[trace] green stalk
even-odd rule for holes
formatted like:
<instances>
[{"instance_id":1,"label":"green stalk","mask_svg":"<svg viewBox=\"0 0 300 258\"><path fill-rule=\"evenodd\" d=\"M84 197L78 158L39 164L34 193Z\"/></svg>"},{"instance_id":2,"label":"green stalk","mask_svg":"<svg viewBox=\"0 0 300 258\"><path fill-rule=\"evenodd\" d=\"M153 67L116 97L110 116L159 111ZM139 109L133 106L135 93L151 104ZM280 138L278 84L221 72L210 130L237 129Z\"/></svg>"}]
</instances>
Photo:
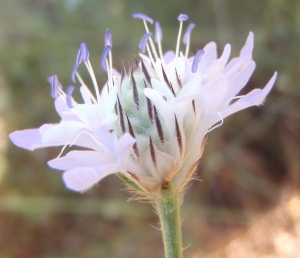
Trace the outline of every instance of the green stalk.
<instances>
[{"instance_id":1,"label":"green stalk","mask_svg":"<svg viewBox=\"0 0 300 258\"><path fill-rule=\"evenodd\" d=\"M160 193L155 200L155 204L160 221L163 238L165 253L165 258L183 258L182 251L183 251L182 244L181 228L180 213L180 197L178 193L173 192L171 186L169 185L165 188L161 189Z\"/></svg>"}]
</instances>

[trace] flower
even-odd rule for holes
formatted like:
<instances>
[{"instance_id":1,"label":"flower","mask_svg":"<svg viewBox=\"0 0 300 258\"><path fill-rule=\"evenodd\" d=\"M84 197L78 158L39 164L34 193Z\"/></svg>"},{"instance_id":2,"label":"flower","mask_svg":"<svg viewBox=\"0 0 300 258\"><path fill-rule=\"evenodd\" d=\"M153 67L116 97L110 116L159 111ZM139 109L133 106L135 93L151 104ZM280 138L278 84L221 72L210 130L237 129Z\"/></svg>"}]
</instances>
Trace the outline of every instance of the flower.
<instances>
[{"instance_id":1,"label":"flower","mask_svg":"<svg viewBox=\"0 0 300 258\"><path fill-rule=\"evenodd\" d=\"M62 120L57 124L46 124L39 128L13 132L10 137L14 144L25 149L33 150L37 148L53 146L64 146L62 153L68 145L78 145L86 150L73 150L48 162L50 167L64 171L63 178L67 188L77 191L86 191L107 175L119 172L122 178L135 183L145 194L155 194L159 189L171 186L180 192L190 179L199 162L208 133L223 123L224 118L247 107L261 105L274 84L277 75L276 72L263 89L255 89L243 96L236 96L247 83L255 68L255 63L252 59L254 34L250 32L246 42L239 55L228 62L231 49L230 44L226 45L221 56L217 57L217 45L213 42L209 43L193 56L189 57L190 37L194 24L189 25L183 38L183 42L186 46L185 53L179 51L183 24L189 17L181 13L178 18L180 25L175 53L170 50L163 55L161 43L163 34L159 22L155 22L155 36L156 48L147 24L154 21L144 14L135 13L132 18L142 19L146 30L139 46L142 53L140 61L136 60L126 69L123 63L121 74L112 68L112 35L109 30L105 33L104 42L105 47L101 58L101 68L107 72L108 79L100 94L96 78L89 60L89 52L85 43L81 43L71 75L74 84L78 80L81 85L80 89L84 104L79 104L71 97L75 86L69 86L65 93L56 74L47 79L51 86L51 94L55 101L55 107ZM95 97L90 91L76 70L83 62L89 72L95 88Z\"/></svg>"}]
</instances>

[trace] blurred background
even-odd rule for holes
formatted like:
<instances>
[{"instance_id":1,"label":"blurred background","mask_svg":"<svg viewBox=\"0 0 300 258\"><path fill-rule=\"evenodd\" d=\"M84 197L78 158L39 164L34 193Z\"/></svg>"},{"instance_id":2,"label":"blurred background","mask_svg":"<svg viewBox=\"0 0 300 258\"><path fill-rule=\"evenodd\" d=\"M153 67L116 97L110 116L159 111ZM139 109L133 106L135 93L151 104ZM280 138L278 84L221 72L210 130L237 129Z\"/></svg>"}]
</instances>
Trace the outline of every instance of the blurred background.
<instances>
[{"instance_id":1,"label":"blurred background","mask_svg":"<svg viewBox=\"0 0 300 258\"><path fill-rule=\"evenodd\" d=\"M114 175L106 178L90 191L80 194L66 190L61 179L61 173L47 167L46 162L59 154L60 148L41 149L31 152L13 146L7 136L11 131L38 127L44 123L59 122L50 94L50 87L44 78L56 73L65 87L71 83L70 75L79 45L84 40L89 47L91 60L101 85L107 77L99 68L99 62L103 47L103 36L107 27L113 32L113 52L114 66L119 69L122 61L133 61L133 56L138 54L138 44L144 32L142 23L131 18L132 12L140 12L160 21L164 31L163 42L164 49L175 49L178 26L177 15L185 12L196 25L191 38L191 54L211 41L217 42L220 54L226 43L232 43L233 56L237 56L250 30L255 34L254 58L257 68L245 91L265 85L275 70L279 72L278 79L264 106L251 108L227 118L223 126L213 131L210 135L197 173L201 181L193 181L186 193L182 211L185 258L208 257L293 257L300 257L300 111L300 50L300 0L175 0L171 1L149 0L0 0L0 258L70 258L118 257L125 258L143 258L163 257L163 247L157 218L151 205L125 201L131 196L123 190L124 186Z\"/></svg>"}]
</instances>

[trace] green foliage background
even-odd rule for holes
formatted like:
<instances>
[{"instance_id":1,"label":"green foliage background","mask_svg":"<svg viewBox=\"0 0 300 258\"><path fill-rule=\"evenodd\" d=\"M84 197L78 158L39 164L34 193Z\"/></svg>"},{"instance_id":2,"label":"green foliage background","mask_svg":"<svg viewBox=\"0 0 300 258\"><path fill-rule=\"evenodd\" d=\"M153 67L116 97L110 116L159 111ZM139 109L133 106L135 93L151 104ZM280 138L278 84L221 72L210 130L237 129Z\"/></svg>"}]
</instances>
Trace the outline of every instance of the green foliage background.
<instances>
[{"instance_id":1,"label":"green foliage background","mask_svg":"<svg viewBox=\"0 0 300 258\"><path fill-rule=\"evenodd\" d=\"M114 175L104 179L98 186L84 194L74 193L65 189L58 171L49 170L45 162L59 155L60 148L45 149L29 152L8 144L7 134L15 130L37 127L44 123L58 122L46 77L56 73L65 87L71 83L70 74L80 43L84 41L89 46L91 61L100 81L104 84L106 76L98 66L103 47L103 36L107 27L113 32L113 55L114 65L118 70L122 60L131 62L138 53L138 44L144 32L142 23L131 18L132 12L142 12L159 21L163 28L163 50L175 48L178 29L177 15L185 12L196 25L192 35L191 53L195 52L210 41L216 41L220 52L226 43L232 43L233 57L238 54L249 32L253 31L255 35L254 59L257 63L257 68L245 91L264 86L275 70L279 72L277 83L263 107L249 109L226 119L225 124L211 133L198 173L202 181L194 181L188 190L182 207L183 217L184 243L192 246L185 251L187 257L198 251L209 254L226 242L231 232L237 228L243 230L248 222L268 209L274 207L285 189L298 190L300 181L299 170L300 115L299 56L300 28L300 2L296 0L177 0L171 1L110 0L0 0L0 106L2 142L0 200L0 257L55 257L59 258L76 257L162 257L163 253L160 232L149 226L159 227L156 216L149 205L130 202L126 204L127 194L119 190L125 188ZM88 78L83 68L82 74Z\"/></svg>"}]
</instances>

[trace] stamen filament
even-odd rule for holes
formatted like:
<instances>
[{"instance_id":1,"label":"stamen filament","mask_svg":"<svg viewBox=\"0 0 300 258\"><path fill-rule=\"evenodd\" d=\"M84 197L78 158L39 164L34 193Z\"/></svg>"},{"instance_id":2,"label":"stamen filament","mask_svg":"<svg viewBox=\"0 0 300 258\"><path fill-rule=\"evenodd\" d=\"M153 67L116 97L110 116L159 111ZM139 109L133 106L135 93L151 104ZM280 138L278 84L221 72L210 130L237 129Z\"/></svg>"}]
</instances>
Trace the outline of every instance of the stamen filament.
<instances>
[{"instance_id":1,"label":"stamen filament","mask_svg":"<svg viewBox=\"0 0 300 258\"><path fill-rule=\"evenodd\" d=\"M95 105L96 103L97 105L97 101L94 96L91 92L90 90L85 83L81 77L78 72L76 72L76 76L78 79L81 85L85 87L88 91L90 94L90 96L91 98Z\"/></svg>"},{"instance_id":2,"label":"stamen filament","mask_svg":"<svg viewBox=\"0 0 300 258\"><path fill-rule=\"evenodd\" d=\"M178 36L177 40L176 49L175 59L177 59L179 55L180 40L181 37L182 27L183 22L181 20L180 24Z\"/></svg>"},{"instance_id":3,"label":"stamen filament","mask_svg":"<svg viewBox=\"0 0 300 258\"><path fill-rule=\"evenodd\" d=\"M160 24L157 20L155 23L155 28L156 34L155 32L156 38L155 42L156 41L158 45L158 47L160 58L163 64L164 62L163 57L162 44L161 46L162 35L162 31L160 25Z\"/></svg>"},{"instance_id":4,"label":"stamen filament","mask_svg":"<svg viewBox=\"0 0 300 258\"><path fill-rule=\"evenodd\" d=\"M100 103L100 94L98 86L94 72L89 60L87 61L89 62L85 62L85 64L89 73L90 73L91 78L95 89L98 106Z\"/></svg>"},{"instance_id":5,"label":"stamen filament","mask_svg":"<svg viewBox=\"0 0 300 258\"><path fill-rule=\"evenodd\" d=\"M184 21L188 20L188 15L184 14L180 14L177 19L179 20L180 24L178 36L177 41L176 48L175 61L179 55L180 41L182 29L182 25Z\"/></svg>"},{"instance_id":6,"label":"stamen filament","mask_svg":"<svg viewBox=\"0 0 300 258\"><path fill-rule=\"evenodd\" d=\"M185 54L185 58L189 57L188 56L190 45L190 37L188 37L187 42Z\"/></svg>"},{"instance_id":7,"label":"stamen filament","mask_svg":"<svg viewBox=\"0 0 300 258\"><path fill-rule=\"evenodd\" d=\"M113 68L111 67L113 67L112 64L112 51L110 51L109 54L109 62L110 76L110 80L111 88L113 86L112 75Z\"/></svg>"},{"instance_id":8,"label":"stamen filament","mask_svg":"<svg viewBox=\"0 0 300 258\"><path fill-rule=\"evenodd\" d=\"M148 45L148 43L146 43L146 46L149 57L151 62L154 63L155 63L155 62L151 53L150 49Z\"/></svg>"},{"instance_id":9,"label":"stamen filament","mask_svg":"<svg viewBox=\"0 0 300 258\"><path fill-rule=\"evenodd\" d=\"M87 132L81 131L81 132L80 131L74 140L70 145L70 147L75 144L75 143L78 139L80 135L81 134L86 134L90 136L95 142L107 152L110 153L109 149L107 148L106 147L106 146L97 140L92 134Z\"/></svg>"},{"instance_id":10,"label":"stamen filament","mask_svg":"<svg viewBox=\"0 0 300 258\"><path fill-rule=\"evenodd\" d=\"M159 59L158 54L157 56L157 52L151 37L149 39L152 51L153 51L154 55L156 60ZM149 30L147 24L145 20L143 20L145 28L147 33L149 33Z\"/></svg>"},{"instance_id":11,"label":"stamen filament","mask_svg":"<svg viewBox=\"0 0 300 258\"><path fill-rule=\"evenodd\" d=\"M188 56L190 44L190 36L191 32L195 26L195 25L196 24L193 23L189 24L189 25L184 35L183 39L183 43L186 44L186 49L185 58L189 57Z\"/></svg>"},{"instance_id":12,"label":"stamen filament","mask_svg":"<svg viewBox=\"0 0 300 258\"><path fill-rule=\"evenodd\" d=\"M206 134L207 134L213 130L219 127L223 124L224 120L222 116L221 117L221 112L218 111L218 114L221 120L221 122L215 126L208 130Z\"/></svg>"}]
</instances>

